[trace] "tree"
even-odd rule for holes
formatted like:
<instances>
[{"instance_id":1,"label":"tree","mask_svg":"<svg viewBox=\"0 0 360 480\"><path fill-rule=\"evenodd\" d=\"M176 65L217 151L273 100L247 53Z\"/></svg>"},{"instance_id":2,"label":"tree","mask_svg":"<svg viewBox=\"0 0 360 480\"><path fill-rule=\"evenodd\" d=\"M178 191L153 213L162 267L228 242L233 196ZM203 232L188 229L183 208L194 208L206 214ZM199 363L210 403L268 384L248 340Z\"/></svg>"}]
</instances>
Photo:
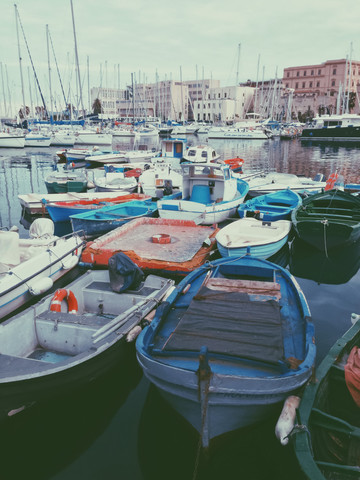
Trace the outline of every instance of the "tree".
<instances>
[{"instance_id":1,"label":"tree","mask_svg":"<svg viewBox=\"0 0 360 480\"><path fill-rule=\"evenodd\" d=\"M354 92L350 92L349 95L349 111L351 112L354 107L355 107L356 97L356 93Z\"/></svg>"},{"instance_id":2,"label":"tree","mask_svg":"<svg viewBox=\"0 0 360 480\"><path fill-rule=\"evenodd\" d=\"M102 113L102 109L101 102L98 98L96 98L92 106L93 110L93 112L95 115L101 113Z\"/></svg>"}]
</instances>

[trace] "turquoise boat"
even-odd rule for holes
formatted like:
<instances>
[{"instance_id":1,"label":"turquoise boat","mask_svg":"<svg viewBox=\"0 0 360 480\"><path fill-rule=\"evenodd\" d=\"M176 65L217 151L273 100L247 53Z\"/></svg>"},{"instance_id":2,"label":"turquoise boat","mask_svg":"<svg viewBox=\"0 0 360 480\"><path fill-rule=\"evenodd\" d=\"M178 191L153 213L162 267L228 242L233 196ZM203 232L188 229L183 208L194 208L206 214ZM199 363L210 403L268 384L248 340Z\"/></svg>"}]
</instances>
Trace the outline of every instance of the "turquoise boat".
<instances>
[{"instance_id":1,"label":"turquoise boat","mask_svg":"<svg viewBox=\"0 0 360 480\"><path fill-rule=\"evenodd\" d=\"M360 238L360 198L347 192L336 189L331 190L311 195L303 200L302 204L292 211L291 217L296 234L304 241L325 252L333 248L345 246L355 242Z\"/></svg>"},{"instance_id":2,"label":"turquoise boat","mask_svg":"<svg viewBox=\"0 0 360 480\"><path fill-rule=\"evenodd\" d=\"M98 237L122 225L131 220L138 218L155 216L157 209L157 203L149 200L145 201L136 200L113 206L104 207L98 210L72 215L70 215L70 219L73 231L83 231L87 239Z\"/></svg>"},{"instance_id":3,"label":"turquoise boat","mask_svg":"<svg viewBox=\"0 0 360 480\"><path fill-rule=\"evenodd\" d=\"M306 387L297 412L297 422L291 435L294 443L295 453L301 469L307 480L348 480L360 478L360 390L354 391L353 379L355 370L352 360L352 350L355 354L360 345L360 322L355 320L360 316L353 314L353 318L356 323L335 343L317 369L315 377Z\"/></svg>"},{"instance_id":4,"label":"turquoise boat","mask_svg":"<svg viewBox=\"0 0 360 480\"><path fill-rule=\"evenodd\" d=\"M300 195L288 188L283 190L263 195L261 195L247 201L239 206L238 211L240 218L247 217L254 217L266 221L272 221L290 219L292 210L299 206L302 202Z\"/></svg>"}]
</instances>

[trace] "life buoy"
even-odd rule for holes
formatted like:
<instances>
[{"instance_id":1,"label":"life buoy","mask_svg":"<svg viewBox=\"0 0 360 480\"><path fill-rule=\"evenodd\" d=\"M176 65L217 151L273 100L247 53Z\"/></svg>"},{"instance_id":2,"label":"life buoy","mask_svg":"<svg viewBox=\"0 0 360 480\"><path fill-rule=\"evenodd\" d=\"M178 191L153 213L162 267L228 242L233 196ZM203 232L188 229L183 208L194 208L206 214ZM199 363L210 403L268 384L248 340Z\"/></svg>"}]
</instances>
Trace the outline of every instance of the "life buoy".
<instances>
[{"instance_id":1,"label":"life buoy","mask_svg":"<svg viewBox=\"0 0 360 480\"><path fill-rule=\"evenodd\" d=\"M326 191L333 189L338 178L338 174L336 173L334 173L330 175L326 183L325 190Z\"/></svg>"},{"instance_id":2,"label":"life buoy","mask_svg":"<svg viewBox=\"0 0 360 480\"><path fill-rule=\"evenodd\" d=\"M68 307L68 313L75 314L78 312L78 303L76 298L74 294L71 290L63 289L58 289L55 293L51 301L50 306L50 311L61 312L61 304L64 299L66 299Z\"/></svg>"}]
</instances>

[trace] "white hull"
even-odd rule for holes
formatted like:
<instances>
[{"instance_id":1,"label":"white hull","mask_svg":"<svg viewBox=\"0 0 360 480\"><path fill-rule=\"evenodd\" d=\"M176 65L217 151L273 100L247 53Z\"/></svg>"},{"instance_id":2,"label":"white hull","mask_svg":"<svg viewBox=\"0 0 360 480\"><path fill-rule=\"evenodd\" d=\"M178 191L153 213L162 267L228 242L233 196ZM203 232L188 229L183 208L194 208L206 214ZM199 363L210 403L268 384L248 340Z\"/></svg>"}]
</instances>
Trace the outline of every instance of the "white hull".
<instances>
[{"instance_id":1,"label":"white hull","mask_svg":"<svg viewBox=\"0 0 360 480\"><path fill-rule=\"evenodd\" d=\"M75 134L71 133L56 133L51 137L51 141L50 145L53 146L73 146L75 142Z\"/></svg>"},{"instance_id":2,"label":"white hull","mask_svg":"<svg viewBox=\"0 0 360 480\"><path fill-rule=\"evenodd\" d=\"M112 136L111 134L99 133L84 133L78 132L80 133L76 134L75 144L80 145L82 144L87 145L111 145L112 141Z\"/></svg>"},{"instance_id":3,"label":"white hull","mask_svg":"<svg viewBox=\"0 0 360 480\"><path fill-rule=\"evenodd\" d=\"M0 136L0 148L24 148L25 144L25 136L19 136L19 137L8 135L10 136Z\"/></svg>"}]
</instances>

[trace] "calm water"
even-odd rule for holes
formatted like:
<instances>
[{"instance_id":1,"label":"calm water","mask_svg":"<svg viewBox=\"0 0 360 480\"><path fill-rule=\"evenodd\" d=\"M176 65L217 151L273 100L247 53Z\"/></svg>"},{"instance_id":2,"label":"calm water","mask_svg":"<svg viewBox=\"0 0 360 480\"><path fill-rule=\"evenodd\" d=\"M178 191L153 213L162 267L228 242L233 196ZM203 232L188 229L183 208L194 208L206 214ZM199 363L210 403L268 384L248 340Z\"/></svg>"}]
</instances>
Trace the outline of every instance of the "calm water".
<instances>
[{"instance_id":1,"label":"calm water","mask_svg":"<svg viewBox=\"0 0 360 480\"><path fill-rule=\"evenodd\" d=\"M0 424L0 479L135 479L236 479L252 480L301 478L291 449L280 446L273 433L277 418L271 418L264 424L228 436L217 443L208 459L198 458L198 436L161 398L156 390L150 386L137 365L134 352L127 362L84 390L23 412ZM350 326L351 312L360 312L359 292L360 284L360 245L355 245L344 252L333 252L329 258L295 241L290 249L284 249L278 257L278 262L288 268L297 279L307 298L316 327L317 362L321 361L330 347ZM319 172L327 176L337 169L348 182L360 182L360 147L336 145L303 145L299 140L287 141L229 141L215 140L210 143L225 159L239 156L245 160L244 169L288 172L312 177ZM53 169L56 149L27 149L21 150L0 150L0 226L18 225L21 236L26 237L29 224L21 218L21 209L17 195L23 193L46 193L44 179ZM205 139L190 136L189 142L203 143ZM131 143L114 145L114 148L130 147Z\"/></svg>"}]
</instances>

